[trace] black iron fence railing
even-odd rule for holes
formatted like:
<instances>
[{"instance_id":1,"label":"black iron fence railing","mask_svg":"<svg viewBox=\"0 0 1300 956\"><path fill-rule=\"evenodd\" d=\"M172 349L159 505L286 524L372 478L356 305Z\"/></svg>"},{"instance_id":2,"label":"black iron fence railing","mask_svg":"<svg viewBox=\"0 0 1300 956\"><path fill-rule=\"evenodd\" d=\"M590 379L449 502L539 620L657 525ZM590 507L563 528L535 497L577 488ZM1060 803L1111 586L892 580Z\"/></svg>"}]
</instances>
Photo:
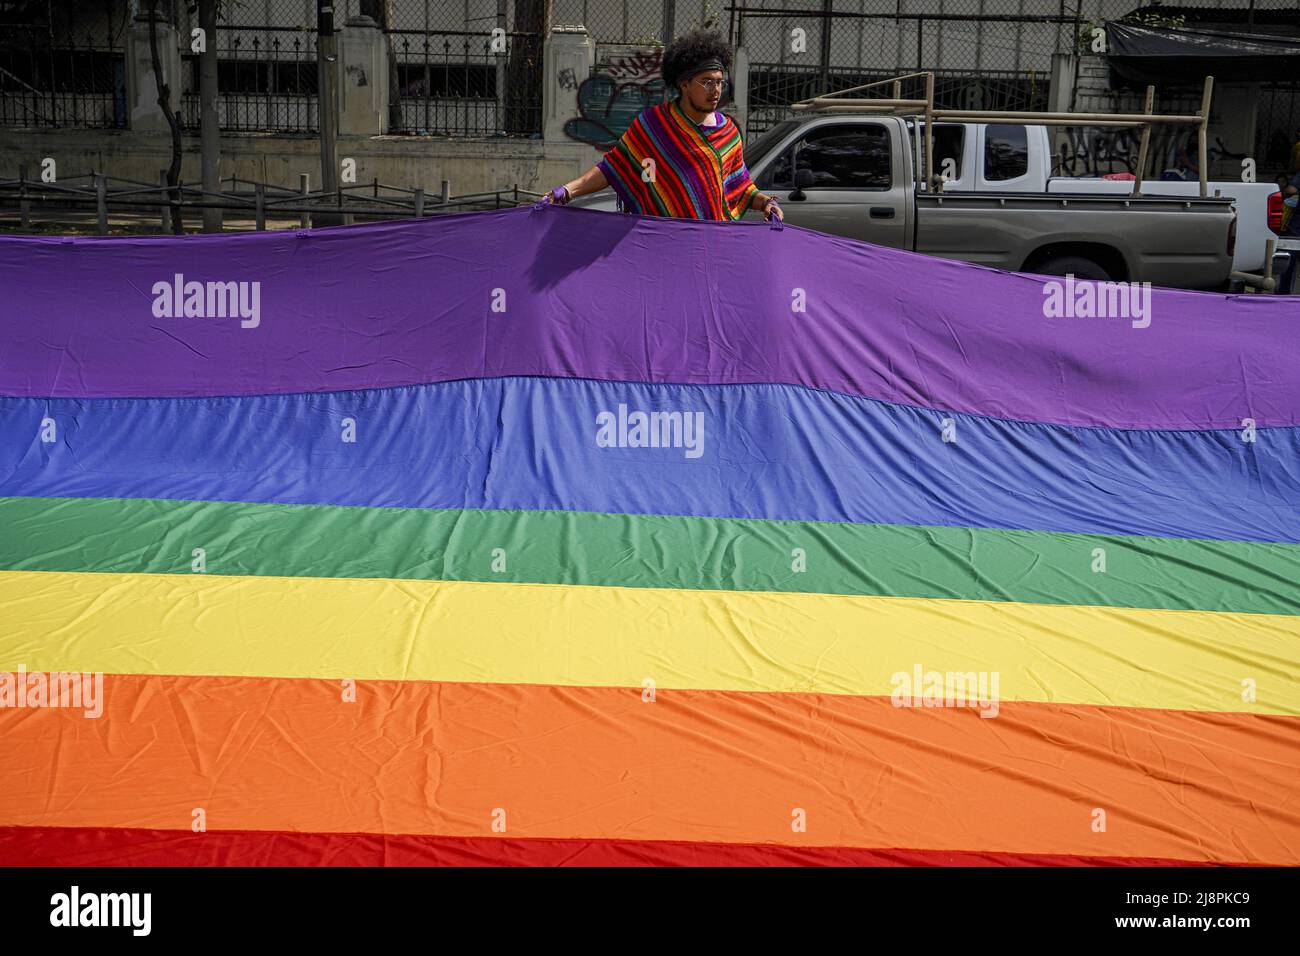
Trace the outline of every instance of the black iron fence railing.
<instances>
[{"instance_id":1,"label":"black iron fence railing","mask_svg":"<svg viewBox=\"0 0 1300 956\"><path fill-rule=\"evenodd\" d=\"M317 48L316 31L296 27L250 26L220 26L217 35L218 80L217 119L222 130L314 133L320 128L317 112L318 89ZM182 127L196 132L200 126L199 55L183 55L184 93L181 98L180 118Z\"/></svg>"},{"instance_id":2,"label":"black iron fence railing","mask_svg":"<svg viewBox=\"0 0 1300 956\"><path fill-rule=\"evenodd\" d=\"M256 230L292 227L311 228L314 218L333 224L430 216L458 212L507 208L539 200L540 194L518 187L452 196L450 181L443 180L439 192L380 183L377 179L331 191L310 190L308 174L302 174L298 190L234 177L223 179L220 191L206 191L191 183L168 187L163 173L158 184L94 173L60 177L58 184L46 183L22 170L16 178L0 178L0 224L26 231L42 225L64 225L93 216L96 233L109 236L111 220L123 231L123 221L131 222L131 232L150 231L170 233L178 220L192 231L201 226L201 210L215 208L225 211L229 230Z\"/></svg>"},{"instance_id":3,"label":"black iron fence railing","mask_svg":"<svg viewBox=\"0 0 1300 956\"><path fill-rule=\"evenodd\" d=\"M52 36L46 24L0 26L0 127L78 127L125 128L127 121L124 49L88 36Z\"/></svg>"},{"instance_id":4,"label":"black iron fence railing","mask_svg":"<svg viewBox=\"0 0 1300 956\"><path fill-rule=\"evenodd\" d=\"M394 57L401 126L391 131L422 134L533 136L541 133L542 39L537 33L505 32L495 40L489 33L448 30L432 31L397 29L388 31L390 55Z\"/></svg>"}]
</instances>

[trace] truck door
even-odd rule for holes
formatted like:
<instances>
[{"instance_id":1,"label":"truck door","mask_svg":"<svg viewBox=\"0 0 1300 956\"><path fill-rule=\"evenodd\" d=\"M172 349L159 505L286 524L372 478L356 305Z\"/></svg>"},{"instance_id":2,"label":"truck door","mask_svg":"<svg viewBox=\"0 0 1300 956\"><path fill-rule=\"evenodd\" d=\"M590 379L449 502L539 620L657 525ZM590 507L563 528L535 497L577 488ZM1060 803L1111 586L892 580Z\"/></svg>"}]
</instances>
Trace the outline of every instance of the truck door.
<instances>
[{"instance_id":1,"label":"truck door","mask_svg":"<svg viewBox=\"0 0 1300 956\"><path fill-rule=\"evenodd\" d=\"M757 184L763 191L779 198L787 222L828 233L899 248L904 247L908 236L909 196L903 176L906 167L896 150L906 148L906 144L895 144L888 124L859 121L831 121L810 125L798 139L782 148L758 177Z\"/></svg>"}]
</instances>

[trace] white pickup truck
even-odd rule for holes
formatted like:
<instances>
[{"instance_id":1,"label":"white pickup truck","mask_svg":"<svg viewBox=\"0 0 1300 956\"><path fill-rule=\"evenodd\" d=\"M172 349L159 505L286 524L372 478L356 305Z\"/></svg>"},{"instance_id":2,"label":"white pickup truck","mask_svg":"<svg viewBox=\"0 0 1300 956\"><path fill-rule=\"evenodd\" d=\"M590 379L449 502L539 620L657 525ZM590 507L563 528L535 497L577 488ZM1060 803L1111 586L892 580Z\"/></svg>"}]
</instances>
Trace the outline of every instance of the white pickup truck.
<instances>
[{"instance_id":1,"label":"white pickup truck","mask_svg":"<svg viewBox=\"0 0 1300 956\"><path fill-rule=\"evenodd\" d=\"M1041 125L938 122L934 131L935 172L946 179L942 194L913 189L913 175L923 155L914 119L853 112L810 113L781 122L745 146L746 161L759 187L782 200L787 220L797 225L874 243L1016 271L1138 281L1180 288L1226 289L1230 271L1262 273L1269 230L1269 203L1277 189L1268 183L1219 182L1210 184L1208 199L1199 199L1199 183L1147 181L1140 199L1129 200L1132 182L1051 176L1052 154L1048 128ZM576 200L579 206L616 209L614 195L604 192Z\"/></svg>"},{"instance_id":2,"label":"white pickup truck","mask_svg":"<svg viewBox=\"0 0 1300 956\"><path fill-rule=\"evenodd\" d=\"M1049 130L1044 126L1011 126L980 123L954 124L935 124L936 166L943 173L943 157L955 159L956 173L944 186L952 191L1082 193L1117 195L1132 193L1132 182L1082 177L1051 177L1054 159ZM1268 224L1269 197L1279 190L1269 182L1209 181L1208 194L1231 198L1238 219L1233 264L1234 271L1259 273L1263 270L1267 240L1275 237ZM1199 182L1144 180L1142 195L1198 197ZM1021 175L1003 179L989 178L1010 167Z\"/></svg>"}]
</instances>

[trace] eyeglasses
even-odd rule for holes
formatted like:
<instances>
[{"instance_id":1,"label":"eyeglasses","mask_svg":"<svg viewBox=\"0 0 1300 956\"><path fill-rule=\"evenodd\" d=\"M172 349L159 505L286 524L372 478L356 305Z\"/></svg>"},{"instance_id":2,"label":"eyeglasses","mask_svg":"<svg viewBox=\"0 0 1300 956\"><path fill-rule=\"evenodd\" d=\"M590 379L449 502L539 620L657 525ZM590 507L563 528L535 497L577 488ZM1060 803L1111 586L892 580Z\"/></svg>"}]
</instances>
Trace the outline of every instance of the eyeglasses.
<instances>
[{"instance_id":1,"label":"eyeglasses","mask_svg":"<svg viewBox=\"0 0 1300 956\"><path fill-rule=\"evenodd\" d=\"M725 80L697 80L695 82L709 92L716 91L721 91L725 85Z\"/></svg>"}]
</instances>

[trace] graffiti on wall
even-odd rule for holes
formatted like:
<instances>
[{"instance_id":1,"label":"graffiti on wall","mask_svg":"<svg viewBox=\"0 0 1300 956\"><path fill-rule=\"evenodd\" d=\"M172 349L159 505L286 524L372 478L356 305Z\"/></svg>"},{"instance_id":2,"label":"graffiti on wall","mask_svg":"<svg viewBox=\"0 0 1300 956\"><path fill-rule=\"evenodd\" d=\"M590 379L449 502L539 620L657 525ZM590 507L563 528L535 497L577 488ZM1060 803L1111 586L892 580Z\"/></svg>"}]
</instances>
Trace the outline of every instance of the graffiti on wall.
<instances>
[{"instance_id":1,"label":"graffiti on wall","mask_svg":"<svg viewBox=\"0 0 1300 956\"><path fill-rule=\"evenodd\" d=\"M1141 132L1136 128L1082 128L1068 127L1059 129L1054 175L1085 177L1121 174L1136 174L1140 150ZM1148 149L1150 158L1145 178L1177 178L1181 175L1196 176L1197 143L1196 133L1174 127L1152 127ZM1231 149L1222 136L1212 136L1207 148L1207 160L1212 171L1218 162L1234 161L1233 166L1248 154Z\"/></svg>"},{"instance_id":2,"label":"graffiti on wall","mask_svg":"<svg viewBox=\"0 0 1300 956\"><path fill-rule=\"evenodd\" d=\"M571 70L562 71L559 79L562 87L571 90L576 86L579 116L565 122L564 131L569 138L603 149L608 149L619 139L639 113L648 106L664 101L666 96L660 68L662 51L658 48L625 50L608 56L598 64L592 75L579 83Z\"/></svg>"},{"instance_id":3,"label":"graffiti on wall","mask_svg":"<svg viewBox=\"0 0 1300 956\"><path fill-rule=\"evenodd\" d=\"M1136 172L1140 135L1134 130L1126 128L1082 128L1066 127L1060 129L1057 138L1057 175L1084 177ZM1152 147L1156 146L1157 131L1153 131Z\"/></svg>"}]
</instances>

